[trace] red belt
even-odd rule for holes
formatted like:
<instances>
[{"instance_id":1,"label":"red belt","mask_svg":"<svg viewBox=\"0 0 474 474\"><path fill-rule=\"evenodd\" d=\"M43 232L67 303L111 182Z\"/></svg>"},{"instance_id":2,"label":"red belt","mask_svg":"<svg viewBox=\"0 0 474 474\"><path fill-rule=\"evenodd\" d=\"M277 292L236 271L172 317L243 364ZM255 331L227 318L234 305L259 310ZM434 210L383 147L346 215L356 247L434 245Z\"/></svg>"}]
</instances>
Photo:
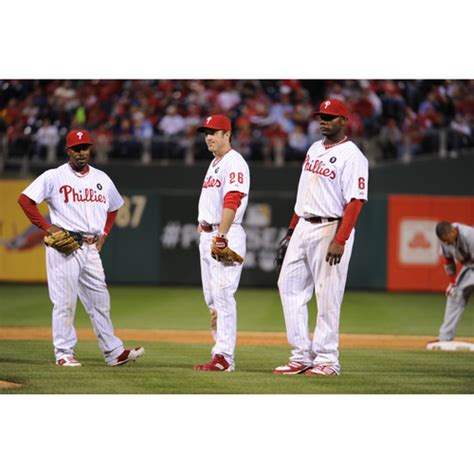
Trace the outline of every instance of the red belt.
<instances>
[{"instance_id":1,"label":"red belt","mask_svg":"<svg viewBox=\"0 0 474 474\"><path fill-rule=\"evenodd\" d=\"M82 236L82 242L83 242L90 245L95 243L99 240L98 235L90 237Z\"/></svg>"},{"instance_id":2,"label":"red belt","mask_svg":"<svg viewBox=\"0 0 474 474\"><path fill-rule=\"evenodd\" d=\"M217 225L208 224L207 222L201 222L200 224L201 230L207 233L208 233L212 232Z\"/></svg>"},{"instance_id":3,"label":"red belt","mask_svg":"<svg viewBox=\"0 0 474 474\"><path fill-rule=\"evenodd\" d=\"M314 216L310 217L306 217L303 219L313 224L316 224L328 222L331 222L342 219L338 217L325 217L317 216Z\"/></svg>"}]
</instances>

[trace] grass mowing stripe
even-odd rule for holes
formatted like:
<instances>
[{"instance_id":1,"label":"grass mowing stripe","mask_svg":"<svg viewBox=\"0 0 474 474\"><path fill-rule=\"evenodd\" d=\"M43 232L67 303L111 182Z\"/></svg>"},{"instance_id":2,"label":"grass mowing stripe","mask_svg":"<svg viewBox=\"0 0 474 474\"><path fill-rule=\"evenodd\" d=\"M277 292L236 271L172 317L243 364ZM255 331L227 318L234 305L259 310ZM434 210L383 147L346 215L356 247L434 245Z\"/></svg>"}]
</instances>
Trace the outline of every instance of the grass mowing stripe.
<instances>
[{"instance_id":1,"label":"grass mowing stripe","mask_svg":"<svg viewBox=\"0 0 474 474\"><path fill-rule=\"evenodd\" d=\"M367 350L348 349L341 352L342 375L338 377L323 378L300 376L279 376L271 373L272 369L288 359L289 352L286 348L272 347L238 347L236 353L236 371L231 373L205 373L192 371L192 365L208 361L210 348L204 345L180 345L168 343L147 343L145 356L137 362L114 368L106 367L97 344L92 341L79 342L77 346L77 356L84 366L79 368L55 367L51 344L43 341L0 341L0 379L25 384L24 388L12 389L1 389L0 393L60 393L191 394L351 394L474 394L474 367L472 353L455 353L419 351Z\"/></svg>"}]
</instances>

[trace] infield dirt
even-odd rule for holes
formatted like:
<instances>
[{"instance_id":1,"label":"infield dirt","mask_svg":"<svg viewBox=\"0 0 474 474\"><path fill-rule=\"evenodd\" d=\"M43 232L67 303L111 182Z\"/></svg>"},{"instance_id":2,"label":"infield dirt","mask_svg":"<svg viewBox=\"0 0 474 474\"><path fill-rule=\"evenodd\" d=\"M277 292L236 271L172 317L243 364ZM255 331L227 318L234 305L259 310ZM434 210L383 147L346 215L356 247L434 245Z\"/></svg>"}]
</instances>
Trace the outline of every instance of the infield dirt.
<instances>
[{"instance_id":1,"label":"infield dirt","mask_svg":"<svg viewBox=\"0 0 474 474\"><path fill-rule=\"evenodd\" d=\"M0 389L15 388L20 388L24 386L24 385L12 382L1 380L0 381Z\"/></svg>"},{"instance_id":2,"label":"infield dirt","mask_svg":"<svg viewBox=\"0 0 474 474\"><path fill-rule=\"evenodd\" d=\"M432 337L428 336L384 335L360 334L340 334L340 348L371 349L398 349L403 350L424 349ZM124 329L115 331L117 335L124 340L183 343L188 344L209 344L213 343L210 331L188 330L155 330ZM286 334L281 332L239 332L237 338L237 344L255 346L287 346ZM29 327L1 327L0 332L0 340L51 340L51 328ZM95 340L93 329L76 329L78 338L84 340ZM462 337L467 342L474 342L474 337Z\"/></svg>"}]
</instances>

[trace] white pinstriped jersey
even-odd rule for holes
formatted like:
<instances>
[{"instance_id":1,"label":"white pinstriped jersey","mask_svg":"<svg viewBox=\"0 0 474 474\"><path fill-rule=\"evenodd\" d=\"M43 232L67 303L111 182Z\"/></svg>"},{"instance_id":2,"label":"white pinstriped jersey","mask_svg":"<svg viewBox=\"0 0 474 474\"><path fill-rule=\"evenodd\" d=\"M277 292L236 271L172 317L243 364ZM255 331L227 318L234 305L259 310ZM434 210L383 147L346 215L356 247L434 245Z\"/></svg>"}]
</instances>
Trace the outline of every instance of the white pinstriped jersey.
<instances>
[{"instance_id":1,"label":"white pinstriped jersey","mask_svg":"<svg viewBox=\"0 0 474 474\"><path fill-rule=\"evenodd\" d=\"M211 163L207 171L203 184L198 207L198 221L213 224L220 224L223 209L224 197L228 192L237 191L245 194L237 210L234 220L234 224L241 224L247 206L250 181L250 173L248 165L240 153L234 150L231 150L220 159L214 159Z\"/></svg>"},{"instance_id":2,"label":"white pinstriped jersey","mask_svg":"<svg viewBox=\"0 0 474 474\"><path fill-rule=\"evenodd\" d=\"M354 198L364 200L368 200L368 161L356 145L350 141L325 149L322 140L316 142L309 148L303 165L298 188L294 212L299 216L341 217L347 204Z\"/></svg>"},{"instance_id":3,"label":"white pinstriped jersey","mask_svg":"<svg viewBox=\"0 0 474 474\"><path fill-rule=\"evenodd\" d=\"M104 172L90 166L88 172L83 175L76 172L67 163L56 168L48 170L35 179L22 193L27 196L38 204L45 200L48 204L52 224L73 231L91 234L102 234L104 229L107 217L107 212L118 210L124 202L111 179Z\"/></svg>"}]
</instances>

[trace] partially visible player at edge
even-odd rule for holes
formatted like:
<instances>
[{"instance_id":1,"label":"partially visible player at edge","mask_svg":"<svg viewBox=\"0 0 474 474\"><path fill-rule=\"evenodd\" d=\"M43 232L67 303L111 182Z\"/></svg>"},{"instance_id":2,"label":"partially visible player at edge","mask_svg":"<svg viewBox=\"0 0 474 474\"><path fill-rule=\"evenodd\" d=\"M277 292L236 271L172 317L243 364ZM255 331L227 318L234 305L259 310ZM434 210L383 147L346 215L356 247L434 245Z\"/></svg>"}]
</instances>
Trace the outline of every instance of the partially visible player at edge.
<instances>
[{"instance_id":1,"label":"partially visible player at edge","mask_svg":"<svg viewBox=\"0 0 474 474\"><path fill-rule=\"evenodd\" d=\"M323 139L312 144L308 151L302 167L293 218L290 224L286 240L281 244L277 264L282 264L278 285L287 329L288 341L293 348L289 363L274 369L275 374L293 375L302 373L313 376L335 376L340 374L339 351L339 328L340 312L354 239L354 227L363 204L367 200L368 172L368 161L359 149L345 134L345 127L349 119L348 106L336 99L329 99L322 102L318 112ZM316 328L311 342L307 306L315 291L318 310Z\"/></svg>"},{"instance_id":2,"label":"partially visible player at edge","mask_svg":"<svg viewBox=\"0 0 474 474\"><path fill-rule=\"evenodd\" d=\"M196 130L204 134L207 147L214 157L206 173L198 205L198 231L200 235L200 242L199 246L202 284L205 301L210 311L212 333L215 343L211 353L212 358L208 363L194 366L194 370L207 371L234 371L234 357L237 329L237 309L234 295L238 288L242 270L242 264L232 264L216 261L212 256L212 248L223 249L227 246L245 258L246 246L246 234L241 224L247 206L250 182L250 174L248 165L240 153L231 148L231 121L224 115L213 115L206 118L204 124Z\"/></svg>"},{"instance_id":3,"label":"partially visible player at edge","mask_svg":"<svg viewBox=\"0 0 474 474\"><path fill-rule=\"evenodd\" d=\"M66 136L66 151L69 158L68 162L54 169L48 170L35 179L20 195L18 202L31 222L51 235L61 228L80 233L82 237L81 247L70 255L66 255L50 247L46 247L46 264L49 295L53 304L52 321L53 344L57 365L65 367L76 367L82 364L77 360L74 350L77 340L74 324L75 313L78 295L90 318L101 350L108 365L115 366L136 360L144 354L144 348L125 349L121 340L115 335L110 316L110 297L107 289L102 261L99 254L112 227L119 209L123 204L123 200L111 179L103 172L89 165L92 143L87 130L72 130ZM40 214L36 204L47 201L51 219L51 224Z\"/></svg>"},{"instance_id":4,"label":"partially visible player at edge","mask_svg":"<svg viewBox=\"0 0 474 474\"><path fill-rule=\"evenodd\" d=\"M443 348L443 342L452 341L455 337L457 328L461 320L462 315L467 304L471 296L474 292L474 227L459 223L453 222L442 221L437 223L436 230L437 237L440 241L440 254L444 259L445 271L449 279L449 283L446 289L446 295L447 299L443 322L440 328L438 340L428 344L427 349ZM456 263L462 264L462 268L456 277Z\"/></svg>"}]
</instances>

